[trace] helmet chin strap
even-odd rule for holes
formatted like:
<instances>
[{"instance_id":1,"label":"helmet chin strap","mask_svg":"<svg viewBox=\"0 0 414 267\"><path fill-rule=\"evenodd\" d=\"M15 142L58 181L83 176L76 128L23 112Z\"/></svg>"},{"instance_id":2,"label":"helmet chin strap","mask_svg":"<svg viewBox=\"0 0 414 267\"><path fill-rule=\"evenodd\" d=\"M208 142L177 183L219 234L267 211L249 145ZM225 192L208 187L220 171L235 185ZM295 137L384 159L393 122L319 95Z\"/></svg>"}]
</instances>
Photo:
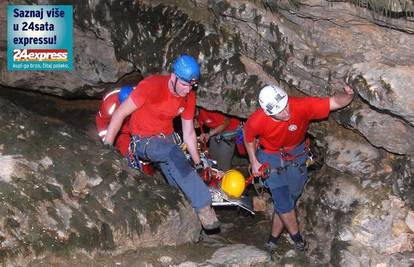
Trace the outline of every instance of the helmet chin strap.
<instances>
[{"instance_id":1,"label":"helmet chin strap","mask_svg":"<svg viewBox=\"0 0 414 267\"><path fill-rule=\"evenodd\" d=\"M173 89L175 94L178 95L179 95L177 92L176 87L178 79L179 78L175 77L175 81L173 85Z\"/></svg>"}]
</instances>

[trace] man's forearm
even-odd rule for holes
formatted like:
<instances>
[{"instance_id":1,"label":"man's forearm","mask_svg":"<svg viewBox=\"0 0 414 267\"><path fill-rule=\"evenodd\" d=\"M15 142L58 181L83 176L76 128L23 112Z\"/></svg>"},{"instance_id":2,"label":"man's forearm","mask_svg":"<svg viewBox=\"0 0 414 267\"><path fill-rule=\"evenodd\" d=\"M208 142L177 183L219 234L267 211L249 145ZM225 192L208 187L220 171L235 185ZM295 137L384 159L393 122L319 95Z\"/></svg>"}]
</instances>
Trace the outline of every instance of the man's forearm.
<instances>
[{"instance_id":1,"label":"man's forearm","mask_svg":"<svg viewBox=\"0 0 414 267\"><path fill-rule=\"evenodd\" d=\"M104 141L104 143L113 144L114 142L114 140L123 122L123 118L117 113L115 112L108 127L106 135Z\"/></svg>"},{"instance_id":2,"label":"man's forearm","mask_svg":"<svg viewBox=\"0 0 414 267\"><path fill-rule=\"evenodd\" d=\"M185 136L183 137L184 141L187 145L187 148L189 153L195 164L199 164L201 162L200 157L198 152L197 141L195 133L193 135Z\"/></svg>"},{"instance_id":3,"label":"man's forearm","mask_svg":"<svg viewBox=\"0 0 414 267\"><path fill-rule=\"evenodd\" d=\"M224 123L215 128L211 130L210 129L209 136L213 136L223 132L229 125L230 124L230 120L227 118L225 118L224 122L222 122Z\"/></svg>"},{"instance_id":4,"label":"man's forearm","mask_svg":"<svg viewBox=\"0 0 414 267\"><path fill-rule=\"evenodd\" d=\"M226 127L223 125L221 125L209 131L208 135L211 136L217 135L218 134L224 131Z\"/></svg>"},{"instance_id":5,"label":"man's forearm","mask_svg":"<svg viewBox=\"0 0 414 267\"><path fill-rule=\"evenodd\" d=\"M119 108L115 110L114 114L112 116L110 123L108 127L108 131L106 136L104 142L109 144L113 144L115 138L120 129L125 118L133 112L137 107L133 101L129 97Z\"/></svg>"},{"instance_id":6,"label":"man's forearm","mask_svg":"<svg viewBox=\"0 0 414 267\"><path fill-rule=\"evenodd\" d=\"M246 152L248 153L249 160L251 164L253 164L257 162L255 147L255 142L249 143L245 141Z\"/></svg>"}]
</instances>

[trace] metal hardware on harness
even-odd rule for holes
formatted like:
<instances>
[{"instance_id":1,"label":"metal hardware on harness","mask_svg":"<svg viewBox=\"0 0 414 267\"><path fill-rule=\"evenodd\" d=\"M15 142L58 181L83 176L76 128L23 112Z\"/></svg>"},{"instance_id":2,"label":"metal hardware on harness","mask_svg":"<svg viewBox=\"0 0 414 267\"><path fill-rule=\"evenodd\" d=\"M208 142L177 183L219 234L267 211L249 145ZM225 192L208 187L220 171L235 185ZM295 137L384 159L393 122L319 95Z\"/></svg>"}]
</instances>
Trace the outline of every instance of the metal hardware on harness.
<instances>
[{"instance_id":1,"label":"metal hardware on harness","mask_svg":"<svg viewBox=\"0 0 414 267\"><path fill-rule=\"evenodd\" d=\"M160 134L152 136L148 139L150 139L154 137L159 137L165 139L167 137L164 133L160 133Z\"/></svg>"},{"instance_id":2,"label":"metal hardware on harness","mask_svg":"<svg viewBox=\"0 0 414 267\"><path fill-rule=\"evenodd\" d=\"M132 136L132 140L130 142L128 151L128 155L129 161L132 167L138 170L141 170L141 166L142 167L140 162L136 155L136 143L140 141L139 140L136 136Z\"/></svg>"},{"instance_id":3,"label":"metal hardware on harness","mask_svg":"<svg viewBox=\"0 0 414 267\"><path fill-rule=\"evenodd\" d=\"M152 138L155 137L167 138L166 137L162 132L161 134L147 137L132 136L132 140L129 147L130 153L131 163L132 161L132 160L138 164L134 166L139 166L139 169L141 169L141 165L139 159L136 154L136 147L137 143L142 142L142 139L145 138L146 140L144 144L143 153L144 151L145 160L150 160L150 159L147 154L146 150L147 146ZM131 155L132 153L132 157Z\"/></svg>"},{"instance_id":4,"label":"metal hardware on harness","mask_svg":"<svg viewBox=\"0 0 414 267\"><path fill-rule=\"evenodd\" d=\"M310 141L308 137L303 143L301 143L298 145L286 148L280 148L279 150L281 158L284 161L291 161L296 159L309 153L310 151ZM294 155L290 154L290 150L291 151L298 147L302 145L304 142L304 147L303 151L299 153Z\"/></svg>"},{"instance_id":5,"label":"metal hardware on harness","mask_svg":"<svg viewBox=\"0 0 414 267\"><path fill-rule=\"evenodd\" d=\"M138 137L142 139L146 138L146 142L144 144L143 153L144 151L145 160L151 160L147 153L147 146L152 138L161 138L166 139L168 136L163 133L159 133L161 134L146 137ZM140 142L141 141L140 139L136 142ZM173 139L174 141L174 138Z\"/></svg>"},{"instance_id":6,"label":"metal hardware on harness","mask_svg":"<svg viewBox=\"0 0 414 267\"><path fill-rule=\"evenodd\" d=\"M308 157L306 161L306 167L308 167L314 164L315 164L315 159L313 158L313 154L309 149L308 153Z\"/></svg>"}]
</instances>

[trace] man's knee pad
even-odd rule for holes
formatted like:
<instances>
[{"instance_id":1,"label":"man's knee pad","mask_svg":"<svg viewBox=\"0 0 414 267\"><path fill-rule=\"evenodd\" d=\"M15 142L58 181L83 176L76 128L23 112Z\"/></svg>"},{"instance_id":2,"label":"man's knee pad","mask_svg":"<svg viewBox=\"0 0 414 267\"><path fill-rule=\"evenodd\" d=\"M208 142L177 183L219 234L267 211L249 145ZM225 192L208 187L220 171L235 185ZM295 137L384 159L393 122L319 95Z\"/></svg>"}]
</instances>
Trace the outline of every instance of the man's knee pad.
<instances>
[{"instance_id":1,"label":"man's knee pad","mask_svg":"<svg viewBox=\"0 0 414 267\"><path fill-rule=\"evenodd\" d=\"M173 164L174 166L178 171L182 177L186 177L194 170L189 163L181 149L177 146L176 145L171 148L171 149L169 153L169 164Z\"/></svg>"},{"instance_id":2,"label":"man's knee pad","mask_svg":"<svg viewBox=\"0 0 414 267\"><path fill-rule=\"evenodd\" d=\"M294 209L294 202L290 196L289 190L289 186L281 186L283 187L272 188L271 190L272 196L274 203L274 209L276 213L281 214L286 213Z\"/></svg>"}]
</instances>

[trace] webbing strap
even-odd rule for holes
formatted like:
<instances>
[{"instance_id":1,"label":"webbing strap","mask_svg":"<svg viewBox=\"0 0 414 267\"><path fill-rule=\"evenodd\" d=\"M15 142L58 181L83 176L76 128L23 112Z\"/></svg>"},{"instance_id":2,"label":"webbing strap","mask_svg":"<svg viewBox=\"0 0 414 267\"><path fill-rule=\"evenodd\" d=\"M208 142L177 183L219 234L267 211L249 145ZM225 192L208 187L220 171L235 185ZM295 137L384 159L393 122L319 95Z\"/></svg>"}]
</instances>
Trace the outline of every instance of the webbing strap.
<instances>
[{"instance_id":1,"label":"webbing strap","mask_svg":"<svg viewBox=\"0 0 414 267\"><path fill-rule=\"evenodd\" d=\"M275 173L280 174L283 172L287 171L287 168L290 167L296 167L302 169L300 168L305 167L306 169L306 164L302 164L294 163L295 164L290 164L286 166L283 167L271 168L271 173Z\"/></svg>"}]
</instances>

